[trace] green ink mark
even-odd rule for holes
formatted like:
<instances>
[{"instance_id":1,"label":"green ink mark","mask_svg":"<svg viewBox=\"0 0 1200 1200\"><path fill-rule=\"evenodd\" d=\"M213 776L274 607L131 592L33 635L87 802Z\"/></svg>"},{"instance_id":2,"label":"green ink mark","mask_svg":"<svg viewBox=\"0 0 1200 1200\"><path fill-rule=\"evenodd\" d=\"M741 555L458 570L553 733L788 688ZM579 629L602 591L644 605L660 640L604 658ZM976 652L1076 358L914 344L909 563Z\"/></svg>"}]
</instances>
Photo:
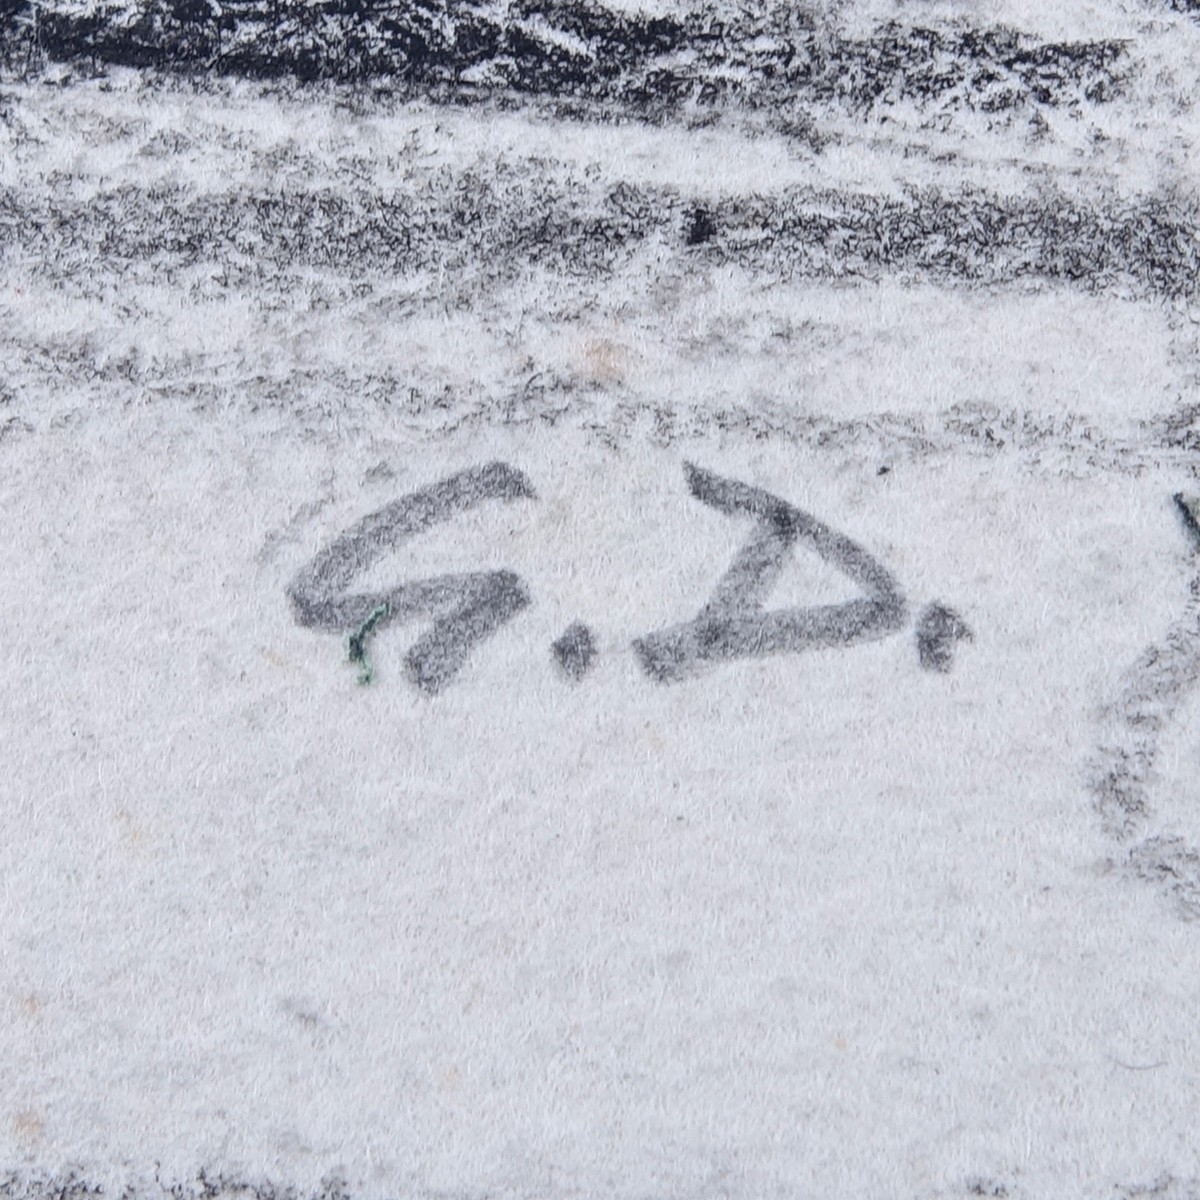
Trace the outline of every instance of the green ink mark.
<instances>
[{"instance_id":1,"label":"green ink mark","mask_svg":"<svg viewBox=\"0 0 1200 1200\"><path fill-rule=\"evenodd\" d=\"M1186 526L1196 541L1200 543L1200 498L1180 493L1176 493L1173 498Z\"/></svg>"},{"instance_id":2,"label":"green ink mark","mask_svg":"<svg viewBox=\"0 0 1200 1200\"><path fill-rule=\"evenodd\" d=\"M378 624L389 615L389 607L386 603L378 605L348 638L348 661L360 667L358 681L363 686L369 685L374 680L374 671L366 656L366 642Z\"/></svg>"}]
</instances>

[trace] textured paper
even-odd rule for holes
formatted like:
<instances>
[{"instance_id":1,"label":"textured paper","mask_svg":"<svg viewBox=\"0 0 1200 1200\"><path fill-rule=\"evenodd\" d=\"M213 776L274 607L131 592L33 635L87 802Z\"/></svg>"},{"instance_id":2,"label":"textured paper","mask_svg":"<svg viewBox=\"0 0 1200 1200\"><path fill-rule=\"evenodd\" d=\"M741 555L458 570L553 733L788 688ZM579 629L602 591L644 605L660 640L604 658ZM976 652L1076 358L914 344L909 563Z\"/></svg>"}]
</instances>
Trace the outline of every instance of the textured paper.
<instances>
[{"instance_id":1,"label":"textured paper","mask_svg":"<svg viewBox=\"0 0 1200 1200\"><path fill-rule=\"evenodd\" d=\"M1196 118L1200 24L1190 3L851 3L795 8L280 3L8 7L0 12L0 630L0 1189L10 1200L515 1197L1181 1199L1199 1191L1200 594Z\"/></svg>"}]
</instances>

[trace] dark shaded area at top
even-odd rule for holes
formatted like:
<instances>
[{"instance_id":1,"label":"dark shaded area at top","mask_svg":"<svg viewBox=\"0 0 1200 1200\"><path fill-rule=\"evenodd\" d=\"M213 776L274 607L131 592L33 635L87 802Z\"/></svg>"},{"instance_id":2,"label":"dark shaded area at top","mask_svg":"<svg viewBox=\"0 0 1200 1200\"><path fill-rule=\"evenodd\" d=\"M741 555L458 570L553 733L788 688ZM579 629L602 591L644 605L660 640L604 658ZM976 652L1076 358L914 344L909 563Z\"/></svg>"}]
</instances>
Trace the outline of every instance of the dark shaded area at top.
<instances>
[{"instance_id":1,"label":"dark shaded area at top","mask_svg":"<svg viewBox=\"0 0 1200 1200\"><path fill-rule=\"evenodd\" d=\"M131 0L82 13L54 3L0 0L0 50L12 70L54 63L147 68L189 73L211 72L247 78L385 84L393 88L487 94L502 91L651 110L734 101L753 107L775 108L798 101L831 101L862 109L903 99L996 112L1022 104L1051 105L1105 102L1120 90L1125 47L1119 42L1039 43L1006 29L928 29L886 24L864 39L846 39L792 7L747 12L717 10L710 2L676 18L615 12L588 0L518 0L503 14L458 0Z\"/></svg>"}]
</instances>

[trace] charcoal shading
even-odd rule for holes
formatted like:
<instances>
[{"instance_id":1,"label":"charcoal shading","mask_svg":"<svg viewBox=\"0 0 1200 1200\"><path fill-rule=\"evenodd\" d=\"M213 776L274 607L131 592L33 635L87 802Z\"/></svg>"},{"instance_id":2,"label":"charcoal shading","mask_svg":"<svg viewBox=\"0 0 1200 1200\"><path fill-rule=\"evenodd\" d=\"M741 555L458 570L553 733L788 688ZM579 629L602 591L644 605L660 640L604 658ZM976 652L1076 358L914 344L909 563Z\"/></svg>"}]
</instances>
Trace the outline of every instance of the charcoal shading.
<instances>
[{"instance_id":1,"label":"charcoal shading","mask_svg":"<svg viewBox=\"0 0 1200 1200\"><path fill-rule=\"evenodd\" d=\"M765 491L711 473L689 463L685 468L688 487L695 498L726 515L753 519L752 531L697 616L690 621L645 635L633 644L645 672L655 680L666 682L682 679L712 664L735 659L827 647L847 647L893 634L906 623L906 603L894 578L863 547L806 512ZM804 544L830 565L840 570L862 589L865 596L839 604L766 610L762 604L778 579L794 546Z\"/></svg>"},{"instance_id":2,"label":"charcoal shading","mask_svg":"<svg viewBox=\"0 0 1200 1200\"><path fill-rule=\"evenodd\" d=\"M195 1200L356 1200L371 1193L352 1190L341 1178L333 1177L313 1186L299 1187L285 1178L265 1176L251 1177L214 1166L199 1169L194 1175L156 1176L154 1185L131 1185L117 1193L104 1178L93 1178L74 1169L53 1173L11 1169L0 1175L0 1200ZM1111 1189L1112 1200L1192 1200L1200 1190L1200 1181L1164 1173L1150 1182L1122 1182ZM964 1194L1001 1200L1026 1194L1007 1184L982 1176L973 1176L964 1183Z\"/></svg>"},{"instance_id":3,"label":"charcoal shading","mask_svg":"<svg viewBox=\"0 0 1200 1200\"><path fill-rule=\"evenodd\" d=\"M835 104L859 113L905 101L942 110L965 108L989 114L1032 106L1047 108L1104 104L1122 93L1129 69L1127 44L1119 40L1043 41L1004 27L940 29L890 20L862 36L848 36L797 4L725 7L703 2L680 12L658 14L579 0L519 0L508 6L483 6L455 0L372 0L236 0L144 0L83 7L68 0L6 0L0 7L0 58L14 64L141 68L186 75L208 73L254 80L291 79L304 85L336 83L466 103L512 96L549 103L559 114L663 122L690 111L737 105L793 125L797 103Z\"/></svg>"},{"instance_id":4,"label":"charcoal shading","mask_svg":"<svg viewBox=\"0 0 1200 1200\"><path fill-rule=\"evenodd\" d=\"M596 646L590 629L582 623L577 622L570 625L552 645L552 651L557 662L563 673L573 681L580 681L588 671L596 654Z\"/></svg>"},{"instance_id":5,"label":"charcoal shading","mask_svg":"<svg viewBox=\"0 0 1200 1200\"><path fill-rule=\"evenodd\" d=\"M478 262L494 263L502 280L545 271L557 277L601 280L617 277L660 239L676 244L676 254L754 272L764 282L910 277L953 286L1021 286L1037 281L1090 292L1176 299L1200 295L1200 207L1181 197L1082 198L1047 187L1036 196L1006 197L979 188L923 189L887 195L855 190L791 186L760 195L739 195L702 205L675 187L621 183L610 187L548 171L545 163L529 162L482 173L448 168L438 176L354 195L323 185L197 192L183 185L103 187L83 198L66 175L27 188L0 187L0 226L10 247L36 259L47 281L92 286L132 264L182 274L208 265L232 286L294 289L305 272L320 271L349 277L427 273L473 279Z\"/></svg>"},{"instance_id":6,"label":"charcoal shading","mask_svg":"<svg viewBox=\"0 0 1200 1200\"><path fill-rule=\"evenodd\" d=\"M1112 864L1131 877L1155 885L1174 901L1181 916L1191 920L1200 919L1200 846L1178 835L1150 832L1154 813L1153 790L1161 740L1200 681L1200 542L1189 498L1177 493L1173 499L1187 538L1191 573L1183 615L1170 626L1164 636L1145 650L1125 674L1120 692L1106 707L1099 747L1092 761L1090 783L1095 807L1107 832L1120 849Z\"/></svg>"},{"instance_id":7,"label":"charcoal shading","mask_svg":"<svg viewBox=\"0 0 1200 1200\"><path fill-rule=\"evenodd\" d=\"M701 245L711 240L715 235L717 230L712 218L706 209L697 207L690 214L686 238L686 245L691 246Z\"/></svg>"},{"instance_id":8,"label":"charcoal shading","mask_svg":"<svg viewBox=\"0 0 1200 1200\"><path fill-rule=\"evenodd\" d=\"M369 680L371 670L365 663L365 637L390 625L422 619L433 622L405 656L407 677L423 692L435 695L459 673L474 649L530 603L530 596L521 578L509 570L448 574L406 583L384 591L356 593L349 590L355 578L401 543L489 500L533 499L535 492L523 473L496 461L483 467L465 470L427 488L409 494L364 517L321 552L296 576L287 591L298 624L319 630L351 632L351 654Z\"/></svg>"}]
</instances>

